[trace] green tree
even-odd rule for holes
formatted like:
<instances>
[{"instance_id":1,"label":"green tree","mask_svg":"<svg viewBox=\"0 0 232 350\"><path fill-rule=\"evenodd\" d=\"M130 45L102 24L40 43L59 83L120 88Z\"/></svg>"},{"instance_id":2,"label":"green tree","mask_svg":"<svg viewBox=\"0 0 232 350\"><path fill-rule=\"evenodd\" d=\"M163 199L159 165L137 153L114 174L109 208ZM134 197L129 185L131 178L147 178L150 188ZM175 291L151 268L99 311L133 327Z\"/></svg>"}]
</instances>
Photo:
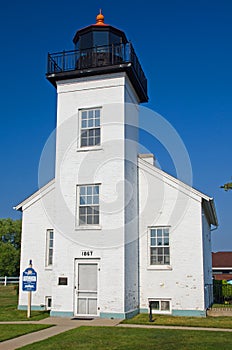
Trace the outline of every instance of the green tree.
<instances>
[{"instance_id":1,"label":"green tree","mask_svg":"<svg viewBox=\"0 0 232 350\"><path fill-rule=\"evenodd\" d=\"M9 218L5 218L7 219L0 219L0 238L4 243L8 243L7 242L13 245L16 249L20 249L21 245L21 231L22 221L20 220L13 220Z\"/></svg>"},{"instance_id":2,"label":"green tree","mask_svg":"<svg viewBox=\"0 0 232 350\"><path fill-rule=\"evenodd\" d=\"M15 247L10 243L5 243L1 241L0 242L0 276L18 276L19 274L20 251L20 250L15 249Z\"/></svg>"},{"instance_id":3,"label":"green tree","mask_svg":"<svg viewBox=\"0 0 232 350\"><path fill-rule=\"evenodd\" d=\"M21 220L13 220L9 218L7 219L0 219L0 276L18 276L19 274L20 253L21 243Z\"/></svg>"},{"instance_id":4,"label":"green tree","mask_svg":"<svg viewBox=\"0 0 232 350\"><path fill-rule=\"evenodd\" d=\"M228 182L230 183L227 183L222 186L219 187L222 188L226 191L231 190L232 190L232 182Z\"/></svg>"}]
</instances>

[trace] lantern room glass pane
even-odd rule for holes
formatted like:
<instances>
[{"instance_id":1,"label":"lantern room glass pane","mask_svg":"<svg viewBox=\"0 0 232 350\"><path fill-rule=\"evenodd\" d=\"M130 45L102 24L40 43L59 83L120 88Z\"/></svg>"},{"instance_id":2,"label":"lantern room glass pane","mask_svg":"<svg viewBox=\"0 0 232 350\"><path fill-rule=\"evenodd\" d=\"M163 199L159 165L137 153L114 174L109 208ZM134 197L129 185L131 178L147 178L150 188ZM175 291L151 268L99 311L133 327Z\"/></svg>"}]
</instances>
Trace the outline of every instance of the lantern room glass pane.
<instances>
[{"instance_id":1,"label":"lantern room glass pane","mask_svg":"<svg viewBox=\"0 0 232 350\"><path fill-rule=\"evenodd\" d=\"M89 49L87 48L92 48L93 46L93 41L92 32L88 32L88 33L81 35L80 40L79 46L80 50Z\"/></svg>"},{"instance_id":2,"label":"lantern room glass pane","mask_svg":"<svg viewBox=\"0 0 232 350\"><path fill-rule=\"evenodd\" d=\"M114 33L110 32L110 44L118 44L122 43L122 37L118 35L117 35Z\"/></svg>"},{"instance_id":3,"label":"lantern room glass pane","mask_svg":"<svg viewBox=\"0 0 232 350\"><path fill-rule=\"evenodd\" d=\"M93 47L98 46L100 46L109 45L109 32L98 31L94 31L93 34Z\"/></svg>"}]
</instances>

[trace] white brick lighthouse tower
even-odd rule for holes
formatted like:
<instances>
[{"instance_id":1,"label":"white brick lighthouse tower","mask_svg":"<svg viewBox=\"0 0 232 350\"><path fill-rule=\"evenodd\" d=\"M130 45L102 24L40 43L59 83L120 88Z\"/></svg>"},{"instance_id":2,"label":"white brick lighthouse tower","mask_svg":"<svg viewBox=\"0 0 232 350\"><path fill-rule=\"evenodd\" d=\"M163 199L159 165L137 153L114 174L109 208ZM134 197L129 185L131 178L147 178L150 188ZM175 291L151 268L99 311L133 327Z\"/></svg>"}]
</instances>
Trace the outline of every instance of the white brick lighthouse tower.
<instances>
[{"instance_id":1,"label":"white brick lighthouse tower","mask_svg":"<svg viewBox=\"0 0 232 350\"><path fill-rule=\"evenodd\" d=\"M27 265L28 259L33 258L33 265L38 274L38 290L34 293L32 303L35 310L43 304L50 310L52 316L92 316L125 318L137 313L139 308L139 227L137 149L138 104L147 101L147 81L132 46L122 31L104 23L104 16L100 13L95 24L79 30L74 37L75 50L53 54L49 54L47 79L57 88L57 114L55 179L19 207L23 210L23 241L28 244L22 244L21 271ZM23 308L26 303L26 293L20 292L19 307Z\"/></svg>"}]
</instances>

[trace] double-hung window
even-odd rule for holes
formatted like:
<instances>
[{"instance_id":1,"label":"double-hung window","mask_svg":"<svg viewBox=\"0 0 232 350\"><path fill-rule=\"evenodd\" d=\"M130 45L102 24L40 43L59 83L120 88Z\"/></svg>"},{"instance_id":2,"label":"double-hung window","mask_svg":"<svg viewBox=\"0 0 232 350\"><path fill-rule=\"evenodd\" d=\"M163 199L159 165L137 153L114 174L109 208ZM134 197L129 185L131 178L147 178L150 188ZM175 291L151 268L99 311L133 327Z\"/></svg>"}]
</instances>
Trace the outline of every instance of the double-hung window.
<instances>
[{"instance_id":1,"label":"double-hung window","mask_svg":"<svg viewBox=\"0 0 232 350\"><path fill-rule=\"evenodd\" d=\"M80 141L80 147L89 147L96 146L100 145L101 140L100 131L100 119L101 111L100 107L95 109L82 110L80 111L81 115L81 120Z\"/></svg>"},{"instance_id":2,"label":"double-hung window","mask_svg":"<svg viewBox=\"0 0 232 350\"><path fill-rule=\"evenodd\" d=\"M54 230L52 229L48 229L46 232L46 266L52 266L53 264L53 259L54 241Z\"/></svg>"},{"instance_id":3,"label":"double-hung window","mask_svg":"<svg viewBox=\"0 0 232 350\"><path fill-rule=\"evenodd\" d=\"M150 235L149 239L150 241L150 265L169 265L170 263L170 256L169 235L169 228L167 227L155 227L149 229Z\"/></svg>"},{"instance_id":4,"label":"double-hung window","mask_svg":"<svg viewBox=\"0 0 232 350\"><path fill-rule=\"evenodd\" d=\"M99 185L82 185L84 186L79 186L79 224L80 226L91 225L99 225Z\"/></svg>"}]
</instances>

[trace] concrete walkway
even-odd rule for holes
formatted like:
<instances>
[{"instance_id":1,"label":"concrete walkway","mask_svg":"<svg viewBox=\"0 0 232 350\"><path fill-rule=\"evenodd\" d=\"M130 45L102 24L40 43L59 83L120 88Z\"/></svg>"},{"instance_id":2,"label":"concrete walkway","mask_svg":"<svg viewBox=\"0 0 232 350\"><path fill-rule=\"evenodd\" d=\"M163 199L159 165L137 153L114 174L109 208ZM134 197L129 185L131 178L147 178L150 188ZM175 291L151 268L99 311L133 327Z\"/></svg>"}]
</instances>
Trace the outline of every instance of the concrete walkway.
<instances>
[{"instance_id":1,"label":"concrete walkway","mask_svg":"<svg viewBox=\"0 0 232 350\"><path fill-rule=\"evenodd\" d=\"M37 342L66 331L83 326L113 326L128 328L136 328L159 329L168 329L191 330L203 331L224 332L232 332L232 329L211 328L195 327L174 326L148 325L120 324L121 320L119 319L104 319L98 318L91 320L81 320L66 318L60 318L51 317L38 321L32 321L10 322L0 322L0 324L41 324L54 325L54 327L32 333L25 335L9 340L0 343L0 350L14 350L20 347Z\"/></svg>"},{"instance_id":2,"label":"concrete walkway","mask_svg":"<svg viewBox=\"0 0 232 350\"><path fill-rule=\"evenodd\" d=\"M119 324L118 327L135 328L143 328L152 329L150 328L157 329L163 329L188 330L206 331L223 332L232 332L232 329L220 328L215 328L197 327L178 326L171 326L153 325L145 325L127 324Z\"/></svg>"},{"instance_id":3,"label":"concrete walkway","mask_svg":"<svg viewBox=\"0 0 232 350\"><path fill-rule=\"evenodd\" d=\"M0 350L14 350L23 346L46 339L50 337L58 334L84 325L87 326L115 326L119 324L121 320L119 319L103 319L99 318L91 320L81 320L66 318L59 318L51 317L38 321L32 321L10 322L0 322L0 324L41 324L54 325L54 327L31 333L12 339L5 341L0 343Z\"/></svg>"}]
</instances>

